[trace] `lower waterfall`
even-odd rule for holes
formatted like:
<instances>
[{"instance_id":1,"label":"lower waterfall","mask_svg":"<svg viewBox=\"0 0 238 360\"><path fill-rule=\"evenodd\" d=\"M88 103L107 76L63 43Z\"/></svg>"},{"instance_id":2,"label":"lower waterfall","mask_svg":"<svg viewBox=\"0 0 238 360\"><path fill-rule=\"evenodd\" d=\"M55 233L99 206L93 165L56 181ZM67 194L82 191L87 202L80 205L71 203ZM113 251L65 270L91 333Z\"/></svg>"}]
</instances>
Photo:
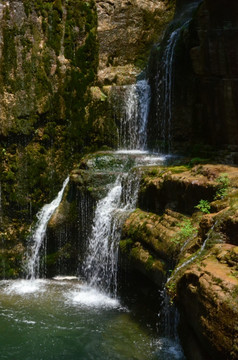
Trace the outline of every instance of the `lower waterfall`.
<instances>
[{"instance_id":1,"label":"lower waterfall","mask_svg":"<svg viewBox=\"0 0 238 360\"><path fill-rule=\"evenodd\" d=\"M97 203L91 235L88 240L88 245L86 253L86 258L84 262L82 272L88 284L114 297L117 295L117 277L118 249L123 221L128 214L135 208L138 194L140 178L138 172L136 179L131 170L127 173L120 174L116 180L111 186L106 196ZM138 160L142 161L143 157L139 156ZM160 163L163 158L159 158Z\"/></svg>"},{"instance_id":2,"label":"lower waterfall","mask_svg":"<svg viewBox=\"0 0 238 360\"><path fill-rule=\"evenodd\" d=\"M40 253L46 233L47 225L52 215L59 205L61 201L66 187L69 181L69 177L67 177L63 184L62 188L59 192L57 196L51 203L47 204L41 209L37 215L37 221L29 237L28 242L28 248L26 268L27 278L32 279L39 278L40 274Z\"/></svg>"},{"instance_id":3,"label":"lower waterfall","mask_svg":"<svg viewBox=\"0 0 238 360\"><path fill-rule=\"evenodd\" d=\"M133 311L118 293L118 248L123 223L129 213L136 208L140 181L140 166L164 164L165 157L158 154L151 154L146 150L146 131L150 91L147 81L143 81L131 88L130 104L125 104L126 116L122 120L121 142L119 146L123 149L110 153L112 157L120 157L125 163L119 165L116 173L111 174L113 180L105 185L103 195L96 202L91 230L82 229L87 244L83 244L84 253L80 255L80 273L75 276L60 273L52 279L43 279L41 260L46 254L44 248L47 226L48 222L60 203L69 180L66 179L61 190L52 202L44 206L38 214L38 220L29 239L26 269L27 280L8 280L0 282L0 320L3 326L0 330L0 341L2 353L6 354L7 359L29 360L33 359L55 360L60 358L70 360L108 360L112 359L125 360L164 360L168 358L172 360L184 360L184 355L177 340L163 334L159 334L156 326L149 325L151 313L147 315L147 310ZM78 211L82 214L81 225L87 222L87 209L85 209L85 199L83 195ZM135 124L136 134L132 135ZM124 130L128 134L123 138ZM155 319L159 312L153 314ZM143 300L139 299L144 308ZM1 341L4 335L4 342Z\"/></svg>"},{"instance_id":4,"label":"lower waterfall","mask_svg":"<svg viewBox=\"0 0 238 360\"><path fill-rule=\"evenodd\" d=\"M6 280L0 281L0 319L2 326L0 330L0 337L1 351L8 359L29 360L33 359L55 360L60 358L74 360L83 359L108 360L112 359L125 360L133 359L140 360L164 360L168 358L172 360L185 360L184 355L178 342L169 337L159 335L156 329L148 325L150 318L142 312L143 316L128 307L117 295L117 268L118 244L120 237L121 227L126 215L136 207L137 196L139 187L139 178L130 168L127 172L123 172L109 185L107 194L97 202L92 230L88 237L88 250L86 251L82 274L86 282L77 277L60 274L52 279L43 279L37 278L39 274L39 252L44 236L44 231L40 231L41 237L31 237L37 240L30 257L30 269L35 269L30 280ZM130 151L127 156L134 156L136 167L146 163L157 164L163 162L164 158L160 156L152 156L147 153L137 152L133 155ZM48 222L50 215L40 217L35 232L38 233L38 225L42 229L46 229L47 224L42 225L43 218ZM54 202L55 206L63 195L68 179ZM46 207L53 209L53 202ZM39 214L45 214L45 206Z\"/></svg>"},{"instance_id":5,"label":"lower waterfall","mask_svg":"<svg viewBox=\"0 0 238 360\"><path fill-rule=\"evenodd\" d=\"M89 240L88 248L85 262L83 268L87 282L92 286L105 290L108 294L111 286L113 287L113 294L117 286L116 271L117 273L117 238L115 232L115 227L114 218L115 212L119 207L122 188L120 178L118 178L105 198L104 198L98 202L96 209L91 238Z\"/></svg>"}]
</instances>

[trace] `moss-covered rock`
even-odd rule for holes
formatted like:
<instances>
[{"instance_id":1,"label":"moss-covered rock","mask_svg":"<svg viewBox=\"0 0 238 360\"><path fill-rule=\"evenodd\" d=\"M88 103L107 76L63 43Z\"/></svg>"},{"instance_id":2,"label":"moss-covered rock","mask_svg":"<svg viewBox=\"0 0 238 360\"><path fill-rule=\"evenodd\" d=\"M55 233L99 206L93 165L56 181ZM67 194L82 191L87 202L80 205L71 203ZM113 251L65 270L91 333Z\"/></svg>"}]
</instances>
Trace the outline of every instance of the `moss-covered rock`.
<instances>
[{"instance_id":1,"label":"moss-covered rock","mask_svg":"<svg viewBox=\"0 0 238 360\"><path fill-rule=\"evenodd\" d=\"M82 153L91 142L90 134L93 126L87 118L85 109L91 102L90 88L95 81L98 63L97 19L96 7L94 1L69 1L59 0L44 2L40 0L31 1L30 0L3 2L0 14L0 35L1 39L0 50L0 150L1 216L4 228L11 228L15 221L20 220L26 228L30 225L40 207L55 196L64 178L74 162L80 158ZM100 145L109 138L105 133L109 129L103 128L101 135L102 139L94 139L94 147ZM15 233L11 232L11 237L15 245L19 240L16 229ZM1 231L1 238L4 239L4 231Z\"/></svg>"},{"instance_id":2,"label":"moss-covered rock","mask_svg":"<svg viewBox=\"0 0 238 360\"><path fill-rule=\"evenodd\" d=\"M137 272L136 280L142 275L161 288L165 279L169 277L166 287L169 294L180 310L181 316L180 330L187 356L192 359L195 353L197 358L208 359L235 359L237 355L237 314L238 310L237 295L238 284L237 275L238 264L237 249L237 219L238 199L237 195L238 177L237 167L207 164L194 166L190 169L184 166L158 167L151 167L143 169L140 194L141 203L143 208L147 207L152 213L136 209L125 222L120 243L121 262L124 269ZM204 202L199 202L199 198L211 203L210 211L205 211ZM195 205L200 203L199 207Z\"/></svg>"},{"instance_id":3,"label":"moss-covered rock","mask_svg":"<svg viewBox=\"0 0 238 360\"><path fill-rule=\"evenodd\" d=\"M238 286L237 271L238 267L237 248L236 246L225 244L214 245L207 255L203 256L199 261L192 264L184 273L177 283L177 300L182 314L182 321L188 323L190 328L195 334L205 353L209 354L211 359L237 359L238 347L237 341L238 335L238 326L237 322L238 316Z\"/></svg>"}]
</instances>

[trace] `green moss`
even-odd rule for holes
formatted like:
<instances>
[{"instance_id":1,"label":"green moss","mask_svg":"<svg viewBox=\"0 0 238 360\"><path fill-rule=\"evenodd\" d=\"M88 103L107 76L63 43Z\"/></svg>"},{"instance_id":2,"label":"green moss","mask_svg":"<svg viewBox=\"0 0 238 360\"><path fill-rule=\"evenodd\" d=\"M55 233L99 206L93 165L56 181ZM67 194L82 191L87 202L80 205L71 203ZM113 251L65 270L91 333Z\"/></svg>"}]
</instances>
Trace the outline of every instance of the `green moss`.
<instances>
[{"instance_id":1,"label":"green moss","mask_svg":"<svg viewBox=\"0 0 238 360\"><path fill-rule=\"evenodd\" d=\"M2 208L5 218L6 226L10 227L14 219L20 220L22 226L28 227L43 204L47 203L55 197L66 175L72 167L82 156L84 152L104 146L115 146L117 139L116 128L107 97L103 94L97 102L92 97L89 90L94 84L96 78L98 62L97 13L94 1L63 1L22 0L27 17L21 24L14 25L7 6L2 20L3 38L2 54L0 66L0 94L3 99L3 93L10 94L12 101L6 109L7 118L4 122L1 135L0 160L0 180L2 188ZM57 57L63 46L66 66L62 65ZM8 235L17 242L16 228ZM42 23L34 21L36 15L41 17ZM117 168L117 164L109 164L108 171L112 165ZM62 37L64 30L65 25L65 35L64 40ZM89 186L90 191L94 186Z\"/></svg>"},{"instance_id":2,"label":"green moss","mask_svg":"<svg viewBox=\"0 0 238 360\"><path fill-rule=\"evenodd\" d=\"M130 239L125 239L121 240L119 244L120 250L123 253L129 253L132 247L134 242L129 238Z\"/></svg>"},{"instance_id":3,"label":"green moss","mask_svg":"<svg viewBox=\"0 0 238 360\"><path fill-rule=\"evenodd\" d=\"M146 264L145 266L147 271L150 271L153 267L155 261L152 255L149 255L148 260L147 258Z\"/></svg>"},{"instance_id":4,"label":"green moss","mask_svg":"<svg viewBox=\"0 0 238 360\"><path fill-rule=\"evenodd\" d=\"M16 251L17 252L12 251L4 250L0 252L0 277L1 279L12 278L18 278L21 272L21 268L22 254L20 254Z\"/></svg>"},{"instance_id":5,"label":"green moss","mask_svg":"<svg viewBox=\"0 0 238 360\"><path fill-rule=\"evenodd\" d=\"M3 29L2 34L3 38L2 57L2 66L1 73L2 71L3 80L6 85L11 84L12 75L12 71L14 74L17 67L17 55L15 43L16 29L15 27L11 28L8 27L6 23L3 22ZM6 13L4 21L8 17Z\"/></svg>"}]
</instances>

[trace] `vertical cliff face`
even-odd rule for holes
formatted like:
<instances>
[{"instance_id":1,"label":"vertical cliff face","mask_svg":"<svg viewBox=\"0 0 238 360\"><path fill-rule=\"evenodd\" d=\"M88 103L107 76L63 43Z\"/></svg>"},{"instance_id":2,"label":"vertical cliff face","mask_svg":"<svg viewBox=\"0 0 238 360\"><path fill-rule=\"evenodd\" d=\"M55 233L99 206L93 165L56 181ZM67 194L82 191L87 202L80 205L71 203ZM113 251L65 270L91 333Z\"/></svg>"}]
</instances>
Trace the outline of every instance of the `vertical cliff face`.
<instances>
[{"instance_id":1,"label":"vertical cliff face","mask_svg":"<svg viewBox=\"0 0 238 360\"><path fill-rule=\"evenodd\" d=\"M174 48L172 96L172 118L171 131L172 149L180 151L192 151L196 153L203 150L228 149L232 151L237 150L238 141L237 102L236 104L237 85L238 55L236 42L237 36L237 21L238 5L234 0L227 6L224 1L220 0L215 3L207 0L200 2L189 23L181 23L182 16L188 7L192 5L195 1L177 2L177 16L174 23L171 27L170 35L175 27L180 28L179 35ZM158 47L159 55L155 54L157 61L154 72L158 73L163 58ZM152 121L155 121L154 115L158 101L162 101L157 95L151 115ZM162 42L161 46L162 52L165 46ZM155 79L155 74L152 78L153 83ZM153 92L156 93L156 87Z\"/></svg>"},{"instance_id":2,"label":"vertical cliff face","mask_svg":"<svg viewBox=\"0 0 238 360\"><path fill-rule=\"evenodd\" d=\"M90 87L95 79L98 63L97 16L94 1L64 1L58 0L45 2L24 0L20 1L0 1L0 138L1 142L0 149L1 170L0 174L1 190L1 233L3 248L12 249L17 238L19 244L25 237L25 232L39 207L55 195L64 177L85 146L89 144L93 126L91 115L88 109L91 99ZM12 253L3 261L6 274L10 260L15 261L15 251L11 249Z\"/></svg>"},{"instance_id":3,"label":"vertical cliff face","mask_svg":"<svg viewBox=\"0 0 238 360\"><path fill-rule=\"evenodd\" d=\"M227 6L224 1L220 0L213 4L212 1L204 1L199 8L190 26L188 34L184 33L182 40L184 44L189 52L189 59L191 62L191 70L194 74L193 79L193 85L194 93L191 99L192 110L191 113L192 141L202 144L210 145L214 148L223 148L230 145L238 146L238 124L237 119L238 111L236 97L238 89L237 85L238 65L238 54L236 42L238 32L237 21L238 8L237 3L233 1ZM188 43L185 37L188 36ZM182 105L178 106L182 110Z\"/></svg>"}]
</instances>

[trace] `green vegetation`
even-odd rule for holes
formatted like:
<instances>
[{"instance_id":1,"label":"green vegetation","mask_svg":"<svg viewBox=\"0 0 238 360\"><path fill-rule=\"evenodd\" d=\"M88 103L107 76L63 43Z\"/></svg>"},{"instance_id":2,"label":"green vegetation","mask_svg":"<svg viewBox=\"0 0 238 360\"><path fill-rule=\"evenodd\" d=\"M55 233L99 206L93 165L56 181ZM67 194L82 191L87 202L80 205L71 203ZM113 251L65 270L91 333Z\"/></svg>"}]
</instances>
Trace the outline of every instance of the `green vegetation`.
<instances>
[{"instance_id":1,"label":"green vegetation","mask_svg":"<svg viewBox=\"0 0 238 360\"><path fill-rule=\"evenodd\" d=\"M230 181L228 175L226 173L222 173L216 180L216 181L218 185L218 189L215 196L215 199L221 199L227 196L230 184Z\"/></svg>"},{"instance_id":2,"label":"green vegetation","mask_svg":"<svg viewBox=\"0 0 238 360\"><path fill-rule=\"evenodd\" d=\"M205 159L198 157L194 157L196 158L192 158L189 162L189 167L191 167L191 168L196 165L201 164L205 164L209 162L209 159Z\"/></svg>"},{"instance_id":3,"label":"green vegetation","mask_svg":"<svg viewBox=\"0 0 238 360\"><path fill-rule=\"evenodd\" d=\"M199 204L194 207L198 209L201 211L205 214L209 214L210 212L211 207L210 203L206 200L202 200L204 199L200 200Z\"/></svg>"},{"instance_id":4,"label":"green vegetation","mask_svg":"<svg viewBox=\"0 0 238 360\"><path fill-rule=\"evenodd\" d=\"M166 284L166 288L170 298L170 303L172 306L173 302L173 301L176 295L176 283L172 281L171 281Z\"/></svg>"},{"instance_id":5,"label":"green vegetation","mask_svg":"<svg viewBox=\"0 0 238 360\"><path fill-rule=\"evenodd\" d=\"M185 219L180 228L179 235L180 238L185 239L189 238L191 236L195 233L196 229L195 226L194 228L190 219Z\"/></svg>"}]
</instances>

